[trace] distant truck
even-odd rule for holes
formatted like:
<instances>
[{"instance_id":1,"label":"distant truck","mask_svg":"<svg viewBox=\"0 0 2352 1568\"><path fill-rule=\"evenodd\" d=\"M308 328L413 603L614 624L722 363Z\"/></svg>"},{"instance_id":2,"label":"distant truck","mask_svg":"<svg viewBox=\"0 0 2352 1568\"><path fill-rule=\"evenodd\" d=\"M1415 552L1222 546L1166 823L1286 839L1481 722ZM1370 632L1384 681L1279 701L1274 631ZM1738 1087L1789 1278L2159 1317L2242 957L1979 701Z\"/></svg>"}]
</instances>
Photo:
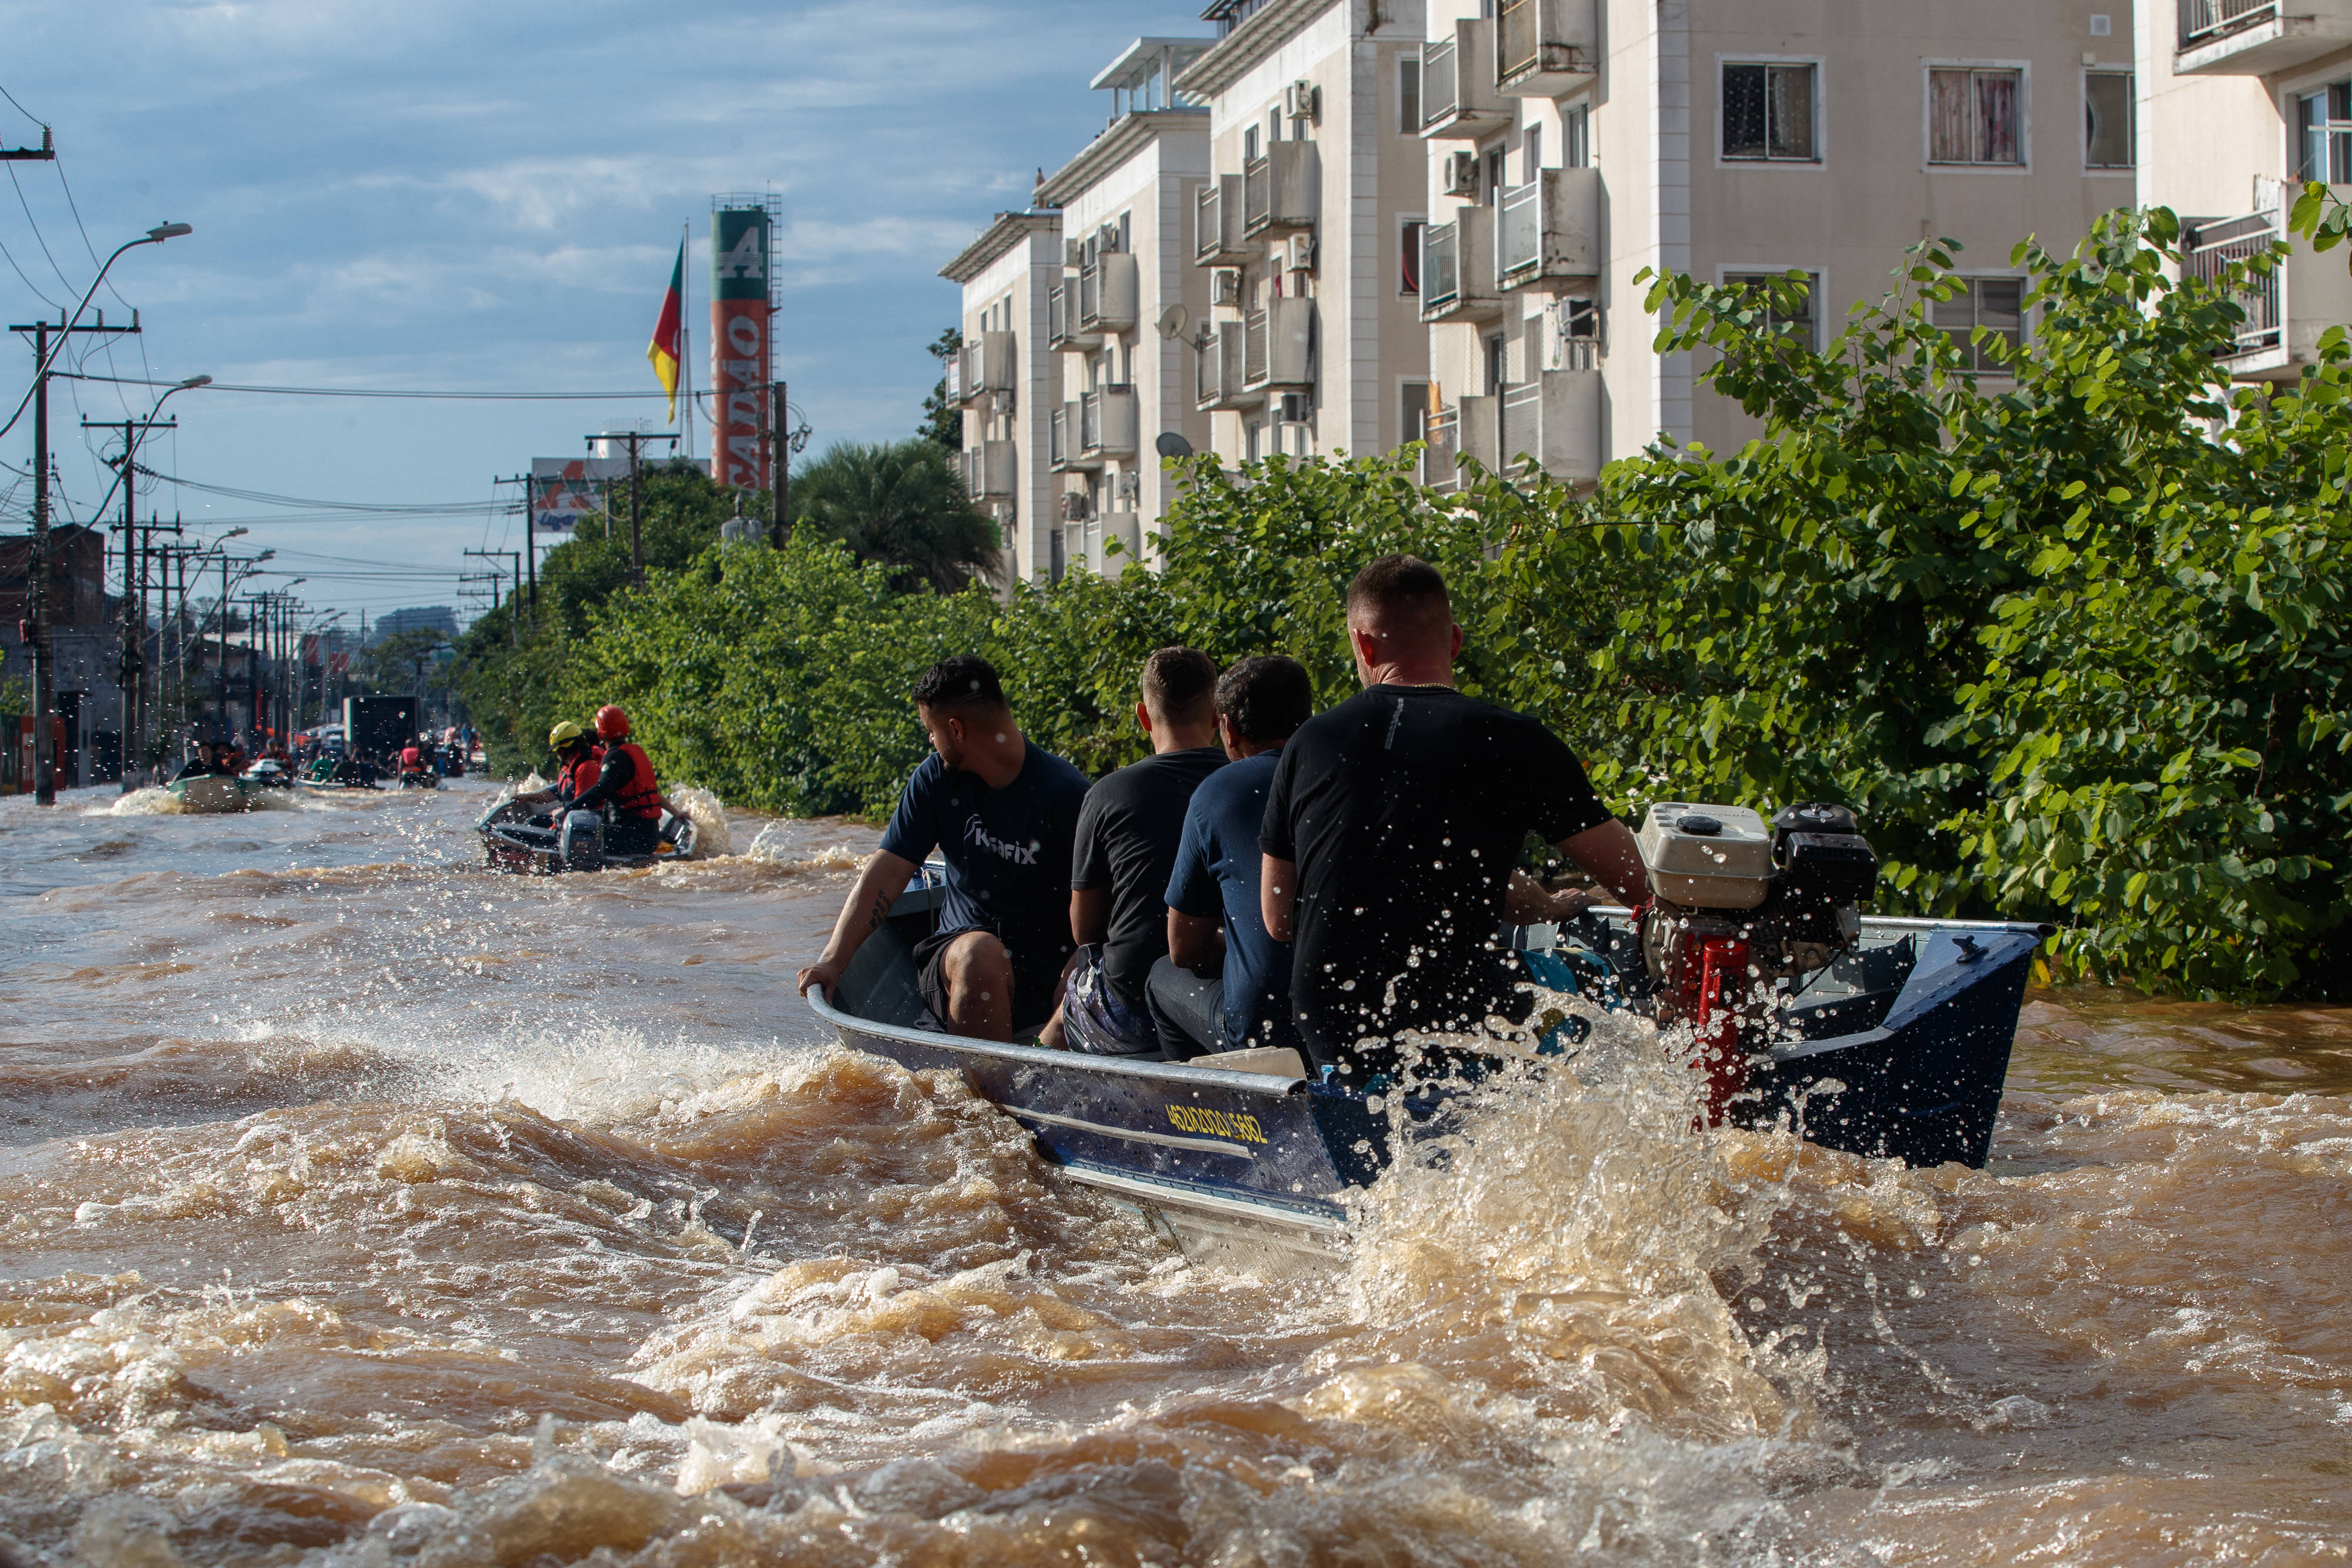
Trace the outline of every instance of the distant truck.
<instances>
[{"instance_id":1,"label":"distant truck","mask_svg":"<svg viewBox=\"0 0 2352 1568\"><path fill-rule=\"evenodd\" d=\"M369 754L390 763L418 734L419 700L412 695L346 696L343 710L344 739L349 754Z\"/></svg>"}]
</instances>

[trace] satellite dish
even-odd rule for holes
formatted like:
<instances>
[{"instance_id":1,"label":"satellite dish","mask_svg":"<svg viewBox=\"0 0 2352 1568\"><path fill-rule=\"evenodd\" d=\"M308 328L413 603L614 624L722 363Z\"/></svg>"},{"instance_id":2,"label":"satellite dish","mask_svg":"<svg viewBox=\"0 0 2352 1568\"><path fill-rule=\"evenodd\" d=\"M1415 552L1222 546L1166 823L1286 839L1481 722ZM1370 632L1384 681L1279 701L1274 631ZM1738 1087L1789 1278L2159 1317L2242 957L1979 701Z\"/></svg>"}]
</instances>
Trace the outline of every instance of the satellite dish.
<instances>
[{"instance_id":1,"label":"satellite dish","mask_svg":"<svg viewBox=\"0 0 2352 1568\"><path fill-rule=\"evenodd\" d=\"M1186 458L1194 455L1194 449L1190 442L1180 434L1172 431L1161 433L1156 439L1155 449L1162 458L1177 459ZM1181 312L1182 306L1171 307L1173 311Z\"/></svg>"},{"instance_id":2,"label":"satellite dish","mask_svg":"<svg viewBox=\"0 0 2352 1568\"><path fill-rule=\"evenodd\" d=\"M1160 314L1157 323L1158 332L1164 340L1175 340L1182 336L1190 321L1188 309L1181 302L1169 305Z\"/></svg>"}]
</instances>

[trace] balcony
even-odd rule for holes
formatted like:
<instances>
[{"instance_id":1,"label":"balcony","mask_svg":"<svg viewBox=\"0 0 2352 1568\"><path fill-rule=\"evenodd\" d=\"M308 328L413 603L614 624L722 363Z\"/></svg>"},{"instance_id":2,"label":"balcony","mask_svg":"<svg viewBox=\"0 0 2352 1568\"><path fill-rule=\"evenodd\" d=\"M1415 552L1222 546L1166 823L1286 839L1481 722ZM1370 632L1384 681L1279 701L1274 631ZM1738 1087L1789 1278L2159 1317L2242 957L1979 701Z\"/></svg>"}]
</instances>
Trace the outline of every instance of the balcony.
<instances>
[{"instance_id":1,"label":"balcony","mask_svg":"<svg viewBox=\"0 0 2352 1568\"><path fill-rule=\"evenodd\" d=\"M1140 517L1135 511L1111 512L1083 521L1071 521L1063 525L1065 559L1071 568L1082 567L1101 576L1116 576L1140 560L1141 540Z\"/></svg>"},{"instance_id":2,"label":"balcony","mask_svg":"<svg viewBox=\"0 0 2352 1568\"><path fill-rule=\"evenodd\" d=\"M1264 392L1245 390L1244 323L1229 321L1208 326L1199 342L1196 364L1196 405L1200 410L1236 409L1254 405L1264 401Z\"/></svg>"},{"instance_id":3,"label":"balcony","mask_svg":"<svg viewBox=\"0 0 2352 1568\"><path fill-rule=\"evenodd\" d=\"M1137 453L1140 414L1135 389L1129 385L1108 385L1080 395L1078 456L1095 466L1107 458L1132 458Z\"/></svg>"},{"instance_id":4,"label":"balcony","mask_svg":"<svg viewBox=\"0 0 2352 1568\"><path fill-rule=\"evenodd\" d=\"M1086 451L1084 437L1085 412L1080 400L1067 400L1049 412L1048 463L1056 471L1091 471L1103 467L1103 457L1098 454Z\"/></svg>"},{"instance_id":5,"label":"balcony","mask_svg":"<svg viewBox=\"0 0 2352 1568\"><path fill-rule=\"evenodd\" d=\"M962 452L962 473L968 493L975 499L1012 498L1017 492L1015 443L1009 440L988 440Z\"/></svg>"},{"instance_id":6,"label":"balcony","mask_svg":"<svg viewBox=\"0 0 2352 1568\"><path fill-rule=\"evenodd\" d=\"M1601 270L1600 211L1600 172L1595 168L1539 170L1534 182L1504 191L1496 203L1496 275L1499 289L1509 291L1559 281L1593 279Z\"/></svg>"},{"instance_id":7,"label":"balcony","mask_svg":"<svg viewBox=\"0 0 2352 1568\"><path fill-rule=\"evenodd\" d=\"M1065 281L1051 287L1048 293L1048 346L1053 351L1085 352L1098 348L1102 340L1099 332L1087 332L1078 330L1076 314L1077 302L1076 284L1066 277Z\"/></svg>"},{"instance_id":8,"label":"balcony","mask_svg":"<svg viewBox=\"0 0 2352 1568\"><path fill-rule=\"evenodd\" d=\"M1594 23L1594 0L1502 0L1496 20L1496 82L1504 96L1552 98L1590 86L1596 73L1597 51Z\"/></svg>"},{"instance_id":9,"label":"balcony","mask_svg":"<svg viewBox=\"0 0 2352 1568\"><path fill-rule=\"evenodd\" d=\"M1110 252L1098 255L1091 267L1083 267L1078 277L1077 329L1081 334L1099 334L1129 330L1137 324L1139 303L1139 270L1137 257L1131 254Z\"/></svg>"},{"instance_id":10,"label":"balcony","mask_svg":"<svg viewBox=\"0 0 2352 1568\"><path fill-rule=\"evenodd\" d=\"M960 401L967 403L992 394L1010 394L1014 391L1016 365L1015 335L1009 331L982 331L976 341L968 341L959 351L952 375L960 392Z\"/></svg>"},{"instance_id":11,"label":"balcony","mask_svg":"<svg viewBox=\"0 0 2352 1568\"><path fill-rule=\"evenodd\" d=\"M1465 480L1457 463L1464 456L1475 458L1490 472L1497 468L1496 400L1491 396L1464 397L1430 417L1422 462L1422 484L1444 495L1458 494Z\"/></svg>"},{"instance_id":12,"label":"balcony","mask_svg":"<svg viewBox=\"0 0 2352 1568\"><path fill-rule=\"evenodd\" d=\"M1271 232L1286 232L1315 227L1319 206L1319 149L1315 142L1297 140L1272 143L1262 156L1246 163L1243 178L1245 235L1255 236Z\"/></svg>"},{"instance_id":13,"label":"balcony","mask_svg":"<svg viewBox=\"0 0 2352 1568\"><path fill-rule=\"evenodd\" d=\"M947 355L943 368L943 393L946 403L950 407L958 407L964 402L963 382L964 353L961 347Z\"/></svg>"},{"instance_id":14,"label":"balcony","mask_svg":"<svg viewBox=\"0 0 2352 1568\"><path fill-rule=\"evenodd\" d=\"M1209 178L1196 196L1194 263L1201 267L1238 266L1257 258L1262 249L1244 234L1243 176L1229 174Z\"/></svg>"},{"instance_id":15,"label":"balcony","mask_svg":"<svg viewBox=\"0 0 2352 1568\"><path fill-rule=\"evenodd\" d=\"M2175 74L2267 75L2297 67L2352 47L2352 0L2178 0L2178 46L2174 66Z\"/></svg>"},{"instance_id":16,"label":"balcony","mask_svg":"<svg viewBox=\"0 0 2352 1568\"><path fill-rule=\"evenodd\" d=\"M1493 23L1475 18L1456 21L1453 37L1433 40L1424 47L1422 75L1423 137L1442 140L1475 140L1510 125L1515 110L1496 89L1487 64L1494 57Z\"/></svg>"},{"instance_id":17,"label":"balcony","mask_svg":"<svg viewBox=\"0 0 2352 1568\"><path fill-rule=\"evenodd\" d=\"M1269 301L1268 308L1246 312L1242 325L1244 342L1244 386L1254 391L1309 388L1313 385L1314 301L1302 298L1278 298Z\"/></svg>"},{"instance_id":18,"label":"balcony","mask_svg":"<svg viewBox=\"0 0 2352 1568\"><path fill-rule=\"evenodd\" d=\"M1507 386L1500 398L1500 450L1507 468L1515 470L1529 460L1553 477L1572 483L1591 483L1598 478L1602 459L1601 438L1601 376L1597 369L1540 371L1532 381Z\"/></svg>"},{"instance_id":19,"label":"balcony","mask_svg":"<svg viewBox=\"0 0 2352 1568\"><path fill-rule=\"evenodd\" d=\"M1492 262L1494 227L1482 208L1464 208L1459 221L1423 228L1421 320L1432 324L1446 321L1478 321L1500 318L1505 308L1493 281L1496 276Z\"/></svg>"}]
</instances>

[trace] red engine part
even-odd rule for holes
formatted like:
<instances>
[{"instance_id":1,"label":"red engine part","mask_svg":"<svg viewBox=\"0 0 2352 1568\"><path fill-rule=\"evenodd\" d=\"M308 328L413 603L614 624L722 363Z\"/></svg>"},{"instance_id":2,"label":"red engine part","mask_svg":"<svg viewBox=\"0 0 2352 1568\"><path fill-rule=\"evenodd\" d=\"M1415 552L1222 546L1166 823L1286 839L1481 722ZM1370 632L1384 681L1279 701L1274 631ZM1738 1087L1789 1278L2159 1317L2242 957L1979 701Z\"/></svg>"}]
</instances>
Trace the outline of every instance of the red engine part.
<instances>
[{"instance_id":1,"label":"red engine part","mask_svg":"<svg viewBox=\"0 0 2352 1568\"><path fill-rule=\"evenodd\" d=\"M1689 1065L1708 1079L1701 1125L1717 1125L1727 1119L1731 1101L1747 1088L1748 1066L1739 1038L1738 1001L1745 984L1749 957L1748 942L1732 936L1705 936L1696 940L1696 953L1685 951L1681 966L1681 1015L1692 1021L1698 1052Z\"/></svg>"}]
</instances>

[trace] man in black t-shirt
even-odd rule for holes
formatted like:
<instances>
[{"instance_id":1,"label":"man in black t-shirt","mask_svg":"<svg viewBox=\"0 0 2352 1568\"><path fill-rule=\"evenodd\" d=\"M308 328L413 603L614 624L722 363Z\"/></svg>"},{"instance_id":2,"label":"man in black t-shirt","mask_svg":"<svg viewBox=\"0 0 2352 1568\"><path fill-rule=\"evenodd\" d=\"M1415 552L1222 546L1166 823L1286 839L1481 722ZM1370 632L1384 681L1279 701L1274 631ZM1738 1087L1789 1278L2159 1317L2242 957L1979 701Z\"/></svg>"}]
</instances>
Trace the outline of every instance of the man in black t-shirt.
<instances>
[{"instance_id":1,"label":"man in black t-shirt","mask_svg":"<svg viewBox=\"0 0 2352 1568\"><path fill-rule=\"evenodd\" d=\"M1452 664L1463 643L1440 573L1410 555L1376 559L1349 585L1347 622L1363 691L1302 726L1285 748L1270 786L1261 833L1263 916L1271 936L1294 941L1290 1002L1310 1057L1360 1085L1368 1073L1395 1071L1399 1031L1466 1032L1525 1010L1518 977L1497 936L1506 914L1523 923L1561 919L1593 902L1639 902L1645 877L1634 838L1597 797L1578 760L1538 720L1463 695L1453 688ZM1530 831L1556 844L1602 884L1607 894L1549 894L1516 869Z\"/></svg>"},{"instance_id":2,"label":"man in black t-shirt","mask_svg":"<svg viewBox=\"0 0 2352 1568\"><path fill-rule=\"evenodd\" d=\"M1143 671L1137 716L1155 753L1097 780L1088 792L1078 821L1072 865L1069 922L1080 955L1070 971L1062 1013L1041 1034L1041 1043L1109 1055L1144 1055L1158 1051L1159 1038L1149 1009L1147 988L1152 965L1167 954L1167 907L1164 902L1188 805L1196 788L1227 760L1216 739L1213 695L1218 671L1207 655L1191 648L1167 647L1151 653Z\"/></svg>"},{"instance_id":3,"label":"man in black t-shirt","mask_svg":"<svg viewBox=\"0 0 2352 1568\"><path fill-rule=\"evenodd\" d=\"M1069 955L1070 848L1087 782L1070 762L1029 744L1014 721L994 669L976 655L958 655L933 665L915 688L916 706L934 748L911 777L877 850L867 861L820 959L797 974L800 993L819 986L829 998L851 959L936 847L946 862L945 902L933 933L915 947L919 984L932 1014L956 1033L1000 1041L1045 1022L1058 1004L1061 977Z\"/></svg>"}]
</instances>

